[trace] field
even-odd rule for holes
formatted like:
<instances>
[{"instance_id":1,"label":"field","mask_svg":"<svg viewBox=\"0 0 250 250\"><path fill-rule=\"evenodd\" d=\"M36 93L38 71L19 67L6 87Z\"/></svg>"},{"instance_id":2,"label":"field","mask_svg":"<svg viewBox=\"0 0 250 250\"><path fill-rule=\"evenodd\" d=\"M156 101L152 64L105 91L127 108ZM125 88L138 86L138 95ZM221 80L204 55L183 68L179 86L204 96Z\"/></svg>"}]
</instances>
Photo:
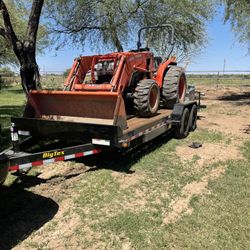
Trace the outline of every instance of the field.
<instances>
[{"instance_id":1,"label":"field","mask_svg":"<svg viewBox=\"0 0 250 250\"><path fill-rule=\"evenodd\" d=\"M199 114L198 129L183 140L175 140L170 133L160 137L152 142L124 154L116 152L107 152L94 157L54 164L33 169L29 174L20 177L10 176L1 190L0 217L0 249L145 249L250 249L250 186L250 86L226 86L214 84L197 85L197 89L205 93ZM1 143L1 150L7 145L9 140L8 136L9 116L21 114L25 98L18 86L0 91L0 124L2 124L3 136ZM203 146L195 150L188 146L193 142L201 142Z\"/></svg>"}]
</instances>

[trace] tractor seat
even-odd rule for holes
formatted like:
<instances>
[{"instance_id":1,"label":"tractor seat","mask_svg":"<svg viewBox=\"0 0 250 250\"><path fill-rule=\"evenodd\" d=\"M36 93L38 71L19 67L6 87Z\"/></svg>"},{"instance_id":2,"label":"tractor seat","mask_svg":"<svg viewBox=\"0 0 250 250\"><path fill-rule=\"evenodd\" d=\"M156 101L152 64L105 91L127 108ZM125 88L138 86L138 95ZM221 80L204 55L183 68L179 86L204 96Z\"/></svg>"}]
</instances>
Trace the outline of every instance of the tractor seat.
<instances>
[{"instance_id":1,"label":"tractor seat","mask_svg":"<svg viewBox=\"0 0 250 250\"><path fill-rule=\"evenodd\" d=\"M154 62L155 66L154 64L156 70L157 70L159 66L162 62L163 61L162 57L156 56L158 57L154 57Z\"/></svg>"}]
</instances>

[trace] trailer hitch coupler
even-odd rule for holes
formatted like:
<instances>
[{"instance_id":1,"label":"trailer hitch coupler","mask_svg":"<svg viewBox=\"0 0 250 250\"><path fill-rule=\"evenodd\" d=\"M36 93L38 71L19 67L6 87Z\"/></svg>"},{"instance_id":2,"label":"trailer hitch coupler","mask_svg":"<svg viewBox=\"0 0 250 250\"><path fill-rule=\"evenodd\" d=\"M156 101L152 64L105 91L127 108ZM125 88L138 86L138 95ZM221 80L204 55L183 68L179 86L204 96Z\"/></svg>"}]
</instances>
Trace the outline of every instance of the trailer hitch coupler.
<instances>
[{"instance_id":1,"label":"trailer hitch coupler","mask_svg":"<svg viewBox=\"0 0 250 250\"><path fill-rule=\"evenodd\" d=\"M11 136L12 144L14 152L15 153L16 153L20 152L19 145L19 141L18 130L15 124L16 123L11 123L11 129L10 127L11 132Z\"/></svg>"}]
</instances>

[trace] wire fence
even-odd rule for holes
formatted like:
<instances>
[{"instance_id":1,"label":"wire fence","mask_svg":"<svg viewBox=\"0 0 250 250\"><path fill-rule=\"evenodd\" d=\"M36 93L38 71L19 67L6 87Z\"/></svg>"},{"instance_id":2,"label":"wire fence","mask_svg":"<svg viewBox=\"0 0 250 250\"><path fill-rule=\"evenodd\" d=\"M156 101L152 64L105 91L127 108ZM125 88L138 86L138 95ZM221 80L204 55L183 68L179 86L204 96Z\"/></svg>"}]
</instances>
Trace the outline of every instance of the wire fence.
<instances>
[{"instance_id":1,"label":"wire fence","mask_svg":"<svg viewBox=\"0 0 250 250\"><path fill-rule=\"evenodd\" d=\"M250 86L250 70L234 70L228 71L213 70L209 71L188 71L186 72L188 84L201 85L206 84L213 85L229 85L234 86L232 85ZM42 89L62 89L67 76L65 75L63 71L40 71L41 78L40 78ZM0 87L16 86L21 84L21 77L17 74L10 74L9 72L5 73L1 72L0 75Z\"/></svg>"},{"instance_id":2,"label":"wire fence","mask_svg":"<svg viewBox=\"0 0 250 250\"><path fill-rule=\"evenodd\" d=\"M210 71L188 71L186 72L188 80L188 83L199 84L206 84L225 85L250 85L250 70L232 70L222 71L216 70L212 70Z\"/></svg>"}]
</instances>

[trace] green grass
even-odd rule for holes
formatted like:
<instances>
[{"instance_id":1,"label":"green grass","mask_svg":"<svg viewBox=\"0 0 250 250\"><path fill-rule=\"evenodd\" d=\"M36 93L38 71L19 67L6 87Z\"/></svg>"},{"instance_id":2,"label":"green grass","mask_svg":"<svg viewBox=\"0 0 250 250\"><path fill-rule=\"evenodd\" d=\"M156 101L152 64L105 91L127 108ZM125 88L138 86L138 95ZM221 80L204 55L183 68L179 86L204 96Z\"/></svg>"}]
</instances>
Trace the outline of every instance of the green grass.
<instances>
[{"instance_id":1,"label":"green grass","mask_svg":"<svg viewBox=\"0 0 250 250\"><path fill-rule=\"evenodd\" d=\"M23 112L25 101L25 96L20 85L15 87L3 88L0 91L0 124L2 129L1 134L1 138L0 151L4 149L9 145L10 141L10 130L9 132L10 124L10 117L15 116L21 116Z\"/></svg>"},{"instance_id":2,"label":"green grass","mask_svg":"<svg viewBox=\"0 0 250 250\"><path fill-rule=\"evenodd\" d=\"M86 173L83 180L78 181L74 188L76 196L74 200L74 212L79 215L83 225L88 225L95 234L99 235L97 240L94 236L86 242L87 234L84 227L77 228L78 244L92 247L100 241L111 249L121 249L127 241L135 249L226 249L247 249L246 245L250 243L247 234L247 226L249 222L247 212L249 201L249 191L247 185L250 181L249 170L249 161L244 160L220 162L208 164L200 171L193 171L199 158L195 155L189 164L183 164L174 152L177 146L186 145L193 140L205 143L223 143L225 136L217 131L200 130L193 133L186 140L171 140L166 143L157 140L153 142L158 147L146 153L131 154L118 157L118 160L101 164L102 170ZM209 182L209 193L198 196L194 195L191 200L189 205L193 210L192 215L183 215L174 223L166 225L162 223L165 213L171 211L171 202L175 199L182 196L183 187L192 182L199 182L203 176L221 165L226 165L227 169L225 175L218 179ZM113 172L122 168L123 164L127 166L133 157L130 170L132 175L140 176L139 180L126 188L113 176ZM244 144L243 151L246 156L250 155L250 142ZM120 178L129 178L127 173L120 173Z\"/></svg>"},{"instance_id":3,"label":"green grass","mask_svg":"<svg viewBox=\"0 0 250 250\"><path fill-rule=\"evenodd\" d=\"M233 76L235 75L229 76L221 76L217 77L216 75L204 76L200 75L195 76L189 75L187 77L187 81L189 84L208 85L228 85L235 86L246 85L250 85L250 79L249 75L239 75Z\"/></svg>"},{"instance_id":4,"label":"green grass","mask_svg":"<svg viewBox=\"0 0 250 250\"><path fill-rule=\"evenodd\" d=\"M200 197L194 197L191 203L194 211L191 215L185 217L172 226L168 232L168 237L170 241L174 241L175 246L180 249L249 249L250 243L249 233L250 227L249 211L250 195L249 185L250 179L250 174L249 170L250 166L249 162L243 161L227 161L228 166L225 175L221 178L215 181L211 181L209 184L209 189L212 190L211 194ZM250 148L248 148L248 152L250 155Z\"/></svg>"},{"instance_id":5,"label":"green grass","mask_svg":"<svg viewBox=\"0 0 250 250\"><path fill-rule=\"evenodd\" d=\"M249 213L250 195L249 191L250 175L250 141L239 142L239 146L245 159L239 160L218 161L212 164L208 162L203 168L196 168L200 157L194 153L191 161L183 163L176 153L176 147L181 146L187 147L191 142L213 143L226 145L230 144L230 138L221 132L204 129L198 129L183 140L176 140L166 136L161 137L126 154L116 152L105 155L95 156L94 164L98 170L84 173L77 181L70 182L70 190L66 178L59 184L62 192L53 198L60 206L64 199L70 200L69 208L63 212L63 218L54 218L45 225L42 230L32 233L46 237L43 242L36 242L28 239L27 246L42 249L49 249L47 236L57 230L62 230L62 221L66 223L75 217L80 220L80 224L72 228L71 234L62 240L60 247L66 249L71 248L97 248L101 242L100 249L121 249L129 246L134 249L248 249L250 245L249 233ZM182 214L178 220L168 224L163 223L166 214L172 211L171 205L176 199L185 198L183 191L184 187L193 182L200 182L203 177L219 166L225 166L226 170L218 179L210 180L207 187L209 191L201 194L192 196L188 205L192 210L192 214ZM1 149L8 145L10 116L18 116L22 114L25 98L20 88L15 87L1 90L0 95L0 123L3 129L3 136L4 140ZM19 183L16 177L9 176L5 185L10 186L12 182ZM74 237L74 243L72 247L72 240L67 237ZM28 175L37 175L34 171Z\"/></svg>"}]
</instances>

